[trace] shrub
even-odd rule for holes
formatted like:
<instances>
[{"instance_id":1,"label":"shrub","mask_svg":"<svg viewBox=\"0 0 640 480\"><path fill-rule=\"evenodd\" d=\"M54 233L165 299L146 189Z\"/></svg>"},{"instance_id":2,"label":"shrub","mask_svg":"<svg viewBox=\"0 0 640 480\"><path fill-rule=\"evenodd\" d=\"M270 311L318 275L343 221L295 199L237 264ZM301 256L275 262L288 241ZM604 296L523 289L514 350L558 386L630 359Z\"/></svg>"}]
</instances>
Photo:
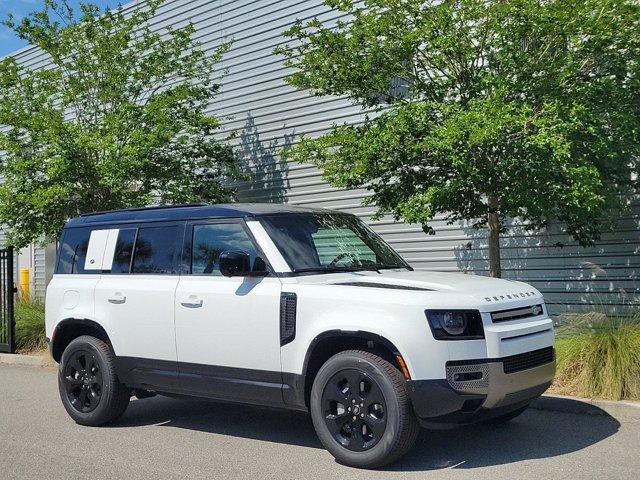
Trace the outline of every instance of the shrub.
<instances>
[{"instance_id":1,"label":"shrub","mask_svg":"<svg viewBox=\"0 0 640 480\"><path fill-rule=\"evenodd\" d=\"M46 348L44 304L36 301L32 302L21 301L17 301L15 305L16 335L16 348L21 351L29 351L40 350Z\"/></svg>"},{"instance_id":2,"label":"shrub","mask_svg":"<svg viewBox=\"0 0 640 480\"><path fill-rule=\"evenodd\" d=\"M600 313L586 314L580 323L567 331L560 331L556 345L558 367L554 391L558 393L572 394L591 398L595 397L619 400L624 399L640 399L640 312L636 312L629 317L609 317Z\"/></svg>"}]
</instances>

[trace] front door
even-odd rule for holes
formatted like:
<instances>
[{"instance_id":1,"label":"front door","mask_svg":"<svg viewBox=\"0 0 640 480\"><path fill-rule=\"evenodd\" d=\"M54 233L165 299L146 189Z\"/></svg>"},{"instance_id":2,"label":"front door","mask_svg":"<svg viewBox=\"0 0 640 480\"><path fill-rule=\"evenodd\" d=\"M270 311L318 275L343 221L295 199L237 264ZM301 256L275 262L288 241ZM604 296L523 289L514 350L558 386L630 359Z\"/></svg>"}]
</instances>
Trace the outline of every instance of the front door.
<instances>
[{"instance_id":1,"label":"front door","mask_svg":"<svg viewBox=\"0 0 640 480\"><path fill-rule=\"evenodd\" d=\"M226 219L221 221L194 222L187 225L183 258L183 271L176 291L175 316L177 356L181 386L193 393L217 398L271 405L282 405L280 355L279 316L281 284L277 277L226 277L221 274L218 263L220 254L225 251L243 251L249 254L252 266L257 257L263 257L242 219Z\"/></svg>"}]
</instances>

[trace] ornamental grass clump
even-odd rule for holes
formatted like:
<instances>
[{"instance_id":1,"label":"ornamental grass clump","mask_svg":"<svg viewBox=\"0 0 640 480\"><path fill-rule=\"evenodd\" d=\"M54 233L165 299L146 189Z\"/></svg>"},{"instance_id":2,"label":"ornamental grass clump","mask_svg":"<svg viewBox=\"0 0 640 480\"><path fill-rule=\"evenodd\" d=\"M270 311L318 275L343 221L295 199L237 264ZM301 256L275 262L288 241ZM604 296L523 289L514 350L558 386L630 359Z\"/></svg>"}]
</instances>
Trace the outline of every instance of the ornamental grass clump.
<instances>
[{"instance_id":1,"label":"ornamental grass clump","mask_svg":"<svg viewBox=\"0 0 640 480\"><path fill-rule=\"evenodd\" d=\"M16 347L18 351L29 352L46 349L45 318L44 304L41 302L17 301L15 305L16 337Z\"/></svg>"},{"instance_id":2,"label":"ornamental grass clump","mask_svg":"<svg viewBox=\"0 0 640 480\"><path fill-rule=\"evenodd\" d=\"M640 399L640 309L628 316L620 317L612 317L599 313L586 314L580 325L565 334L560 334L556 344L558 366L554 392L593 398L601 398L618 400L625 399Z\"/></svg>"}]
</instances>

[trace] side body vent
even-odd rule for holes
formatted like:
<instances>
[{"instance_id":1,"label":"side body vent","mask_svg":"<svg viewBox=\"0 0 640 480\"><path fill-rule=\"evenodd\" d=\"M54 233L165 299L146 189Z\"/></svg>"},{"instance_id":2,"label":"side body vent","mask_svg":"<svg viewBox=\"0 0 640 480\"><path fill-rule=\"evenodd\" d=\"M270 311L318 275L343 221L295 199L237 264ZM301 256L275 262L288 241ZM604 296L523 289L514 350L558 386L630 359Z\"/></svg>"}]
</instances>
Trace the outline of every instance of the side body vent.
<instances>
[{"instance_id":1,"label":"side body vent","mask_svg":"<svg viewBox=\"0 0 640 480\"><path fill-rule=\"evenodd\" d=\"M296 322L297 296L296 293L284 292L281 293L280 312L280 340L281 346L291 342L295 338Z\"/></svg>"}]
</instances>

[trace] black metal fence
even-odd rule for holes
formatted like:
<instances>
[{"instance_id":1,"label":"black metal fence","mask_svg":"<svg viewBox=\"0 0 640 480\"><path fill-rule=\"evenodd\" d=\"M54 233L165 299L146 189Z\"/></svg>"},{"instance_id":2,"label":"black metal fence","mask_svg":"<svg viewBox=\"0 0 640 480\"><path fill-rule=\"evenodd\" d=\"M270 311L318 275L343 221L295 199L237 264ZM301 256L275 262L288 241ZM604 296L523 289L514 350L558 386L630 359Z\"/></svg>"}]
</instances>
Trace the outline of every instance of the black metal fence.
<instances>
[{"instance_id":1,"label":"black metal fence","mask_svg":"<svg viewBox=\"0 0 640 480\"><path fill-rule=\"evenodd\" d=\"M14 284L14 256L12 247L5 249L0 249L0 352L7 353L14 353L15 349L15 332L14 301L16 290Z\"/></svg>"}]
</instances>

